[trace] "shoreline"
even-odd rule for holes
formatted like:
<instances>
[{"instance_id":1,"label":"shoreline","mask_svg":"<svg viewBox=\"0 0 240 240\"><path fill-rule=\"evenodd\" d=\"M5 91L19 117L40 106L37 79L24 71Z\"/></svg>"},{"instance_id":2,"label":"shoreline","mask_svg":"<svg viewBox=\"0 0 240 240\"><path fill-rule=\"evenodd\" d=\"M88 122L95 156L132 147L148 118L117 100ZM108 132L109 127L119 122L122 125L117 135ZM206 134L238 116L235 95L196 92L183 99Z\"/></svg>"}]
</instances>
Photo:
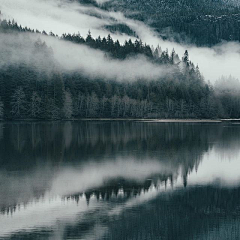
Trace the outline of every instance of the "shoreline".
<instances>
[{"instance_id":1,"label":"shoreline","mask_svg":"<svg viewBox=\"0 0 240 240\"><path fill-rule=\"evenodd\" d=\"M204 119L122 119L117 119L103 118L99 119L89 118L87 119L76 119L71 121L75 121L110 121L132 121L137 122L154 123L166 123L183 122L195 123L193 122L199 123L203 122L210 123L220 123L224 121L220 120Z\"/></svg>"},{"instance_id":2,"label":"shoreline","mask_svg":"<svg viewBox=\"0 0 240 240\"><path fill-rule=\"evenodd\" d=\"M73 121L71 122L80 121L107 121L105 122L114 121L126 121L150 123L211 123L236 122L240 122L240 119L142 119L122 118L80 118L78 119L61 119L57 120L41 119L24 119L4 120L0 120L0 122L60 122Z\"/></svg>"}]
</instances>

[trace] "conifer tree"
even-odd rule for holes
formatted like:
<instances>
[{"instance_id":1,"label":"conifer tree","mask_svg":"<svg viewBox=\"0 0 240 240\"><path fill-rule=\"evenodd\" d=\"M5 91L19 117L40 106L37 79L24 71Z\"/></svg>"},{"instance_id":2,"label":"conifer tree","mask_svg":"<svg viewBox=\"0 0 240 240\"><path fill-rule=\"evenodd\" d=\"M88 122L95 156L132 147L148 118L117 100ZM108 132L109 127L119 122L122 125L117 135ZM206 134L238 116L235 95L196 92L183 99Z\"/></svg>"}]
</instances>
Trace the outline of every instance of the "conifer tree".
<instances>
[{"instance_id":1,"label":"conifer tree","mask_svg":"<svg viewBox=\"0 0 240 240\"><path fill-rule=\"evenodd\" d=\"M4 105L2 101L1 102L1 97L0 99L0 119L3 119L4 117Z\"/></svg>"},{"instance_id":2,"label":"conifer tree","mask_svg":"<svg viewBox=\"0 0 240 240\"><path fill-rule=\"evenodd\" d=\"M69 91L65 91L64 98L63 110L63 114L66 119L70 119L72 117L73 113L73 103L71 93Z\"/></svg>"},{"instance_id":3,"label":"conifer tree","mask_svg":"<svg viewBox=\"0 0 240 240\"><path fill-rule=\"evenodd\" d=\"M41 99L37 93L37 92L34 91L31 98L31 117L35 118L39 116L41 112Z\"/></svg>"},{"instance_id":4,"label":"conifer tree","mask_svg":"<svg viewBox=\"0 0 240 240\"><path fill-rule=\"evenodd\" d=\"M12 108L11 112L13 117L20 118L25 116L26 115L27 105L26 96L24 92L22 87L20 87L15 90L14 95L13 93L11 104Z\"/></svg>"},{"instance_id":5,"label":"conifer tree","mask_svg":"<svg viewBox=\"0 0 240 240\"><path fill-rule=\"evenodd\" d=\"M189 59L189 55L187 50L186 50L183 57L183 61L188 68L190 64Z\"/></svg>"}]
</instances>

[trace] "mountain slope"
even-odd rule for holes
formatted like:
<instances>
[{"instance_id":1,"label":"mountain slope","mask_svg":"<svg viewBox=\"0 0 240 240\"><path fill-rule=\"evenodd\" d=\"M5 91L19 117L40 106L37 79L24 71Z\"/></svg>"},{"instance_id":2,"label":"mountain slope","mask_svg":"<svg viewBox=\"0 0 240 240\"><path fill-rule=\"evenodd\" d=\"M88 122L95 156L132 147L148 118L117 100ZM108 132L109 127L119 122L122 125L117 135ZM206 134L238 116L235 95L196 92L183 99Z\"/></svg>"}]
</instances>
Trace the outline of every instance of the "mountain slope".
<instances>
[{"instance_id":1,"label":"mountain slope","mask_svg":"<svg viewBox=\"0 0 240 240\"><path fill-rule=\"evenodd\" d=\"M198 45L205 45L210 46L221 42L222 40L229 41L233 40L238 41L240 40L240 10L236 1L228 0L230 1L216 0L159 0L116 0L103 4L105 9L122 11L129 17L143 21L158 31L164 38L177 40L178 42L187 40Z\"/></svg>"}]
</instances>

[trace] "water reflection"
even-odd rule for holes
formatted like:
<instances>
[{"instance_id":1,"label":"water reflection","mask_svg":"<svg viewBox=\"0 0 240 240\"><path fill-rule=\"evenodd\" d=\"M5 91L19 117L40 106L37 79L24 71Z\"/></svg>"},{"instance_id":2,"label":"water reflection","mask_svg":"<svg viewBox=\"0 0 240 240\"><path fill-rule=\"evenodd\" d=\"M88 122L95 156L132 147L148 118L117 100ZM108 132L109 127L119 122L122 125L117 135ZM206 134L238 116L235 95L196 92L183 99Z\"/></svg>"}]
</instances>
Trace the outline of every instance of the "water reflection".
<instances>
[{"instance_id":1,"label":"water reflection","mask_svg":"<svg viewBox=\"0 0 240 240\"><path fill-rule=\"evenodd\" d=\"M240 232L237 224L240 216L240 129L238 125L207 124L112 122L45 122L19 123L0 123L0 239L34 239L38 238L51 239L211 239L219 239L223 236L233 240ZM230 226L235 229L231 232L227 230ZM226 232L220 235L216 232Z\"/></svg>"}]
</instances>

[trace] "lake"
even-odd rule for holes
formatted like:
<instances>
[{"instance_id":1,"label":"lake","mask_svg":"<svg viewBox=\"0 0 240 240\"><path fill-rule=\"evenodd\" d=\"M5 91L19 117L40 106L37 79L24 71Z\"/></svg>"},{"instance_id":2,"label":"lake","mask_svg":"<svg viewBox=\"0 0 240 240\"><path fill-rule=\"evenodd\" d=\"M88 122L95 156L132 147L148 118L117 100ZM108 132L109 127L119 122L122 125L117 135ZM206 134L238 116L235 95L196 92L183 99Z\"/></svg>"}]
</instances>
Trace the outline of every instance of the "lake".
<instances>
[{"instance_id":1,"label":"lake","mask_svg":"<svg viewBox=\"0 0 240 240\"><path fill-rule=\"evenodd\" d=\"M231 240L240 239L240 125L217 123L165 123L122 121L77 121L73 122L0 122L0 239L117 239L130 239L207 240Z\"/></svg>"}]
</instances>

